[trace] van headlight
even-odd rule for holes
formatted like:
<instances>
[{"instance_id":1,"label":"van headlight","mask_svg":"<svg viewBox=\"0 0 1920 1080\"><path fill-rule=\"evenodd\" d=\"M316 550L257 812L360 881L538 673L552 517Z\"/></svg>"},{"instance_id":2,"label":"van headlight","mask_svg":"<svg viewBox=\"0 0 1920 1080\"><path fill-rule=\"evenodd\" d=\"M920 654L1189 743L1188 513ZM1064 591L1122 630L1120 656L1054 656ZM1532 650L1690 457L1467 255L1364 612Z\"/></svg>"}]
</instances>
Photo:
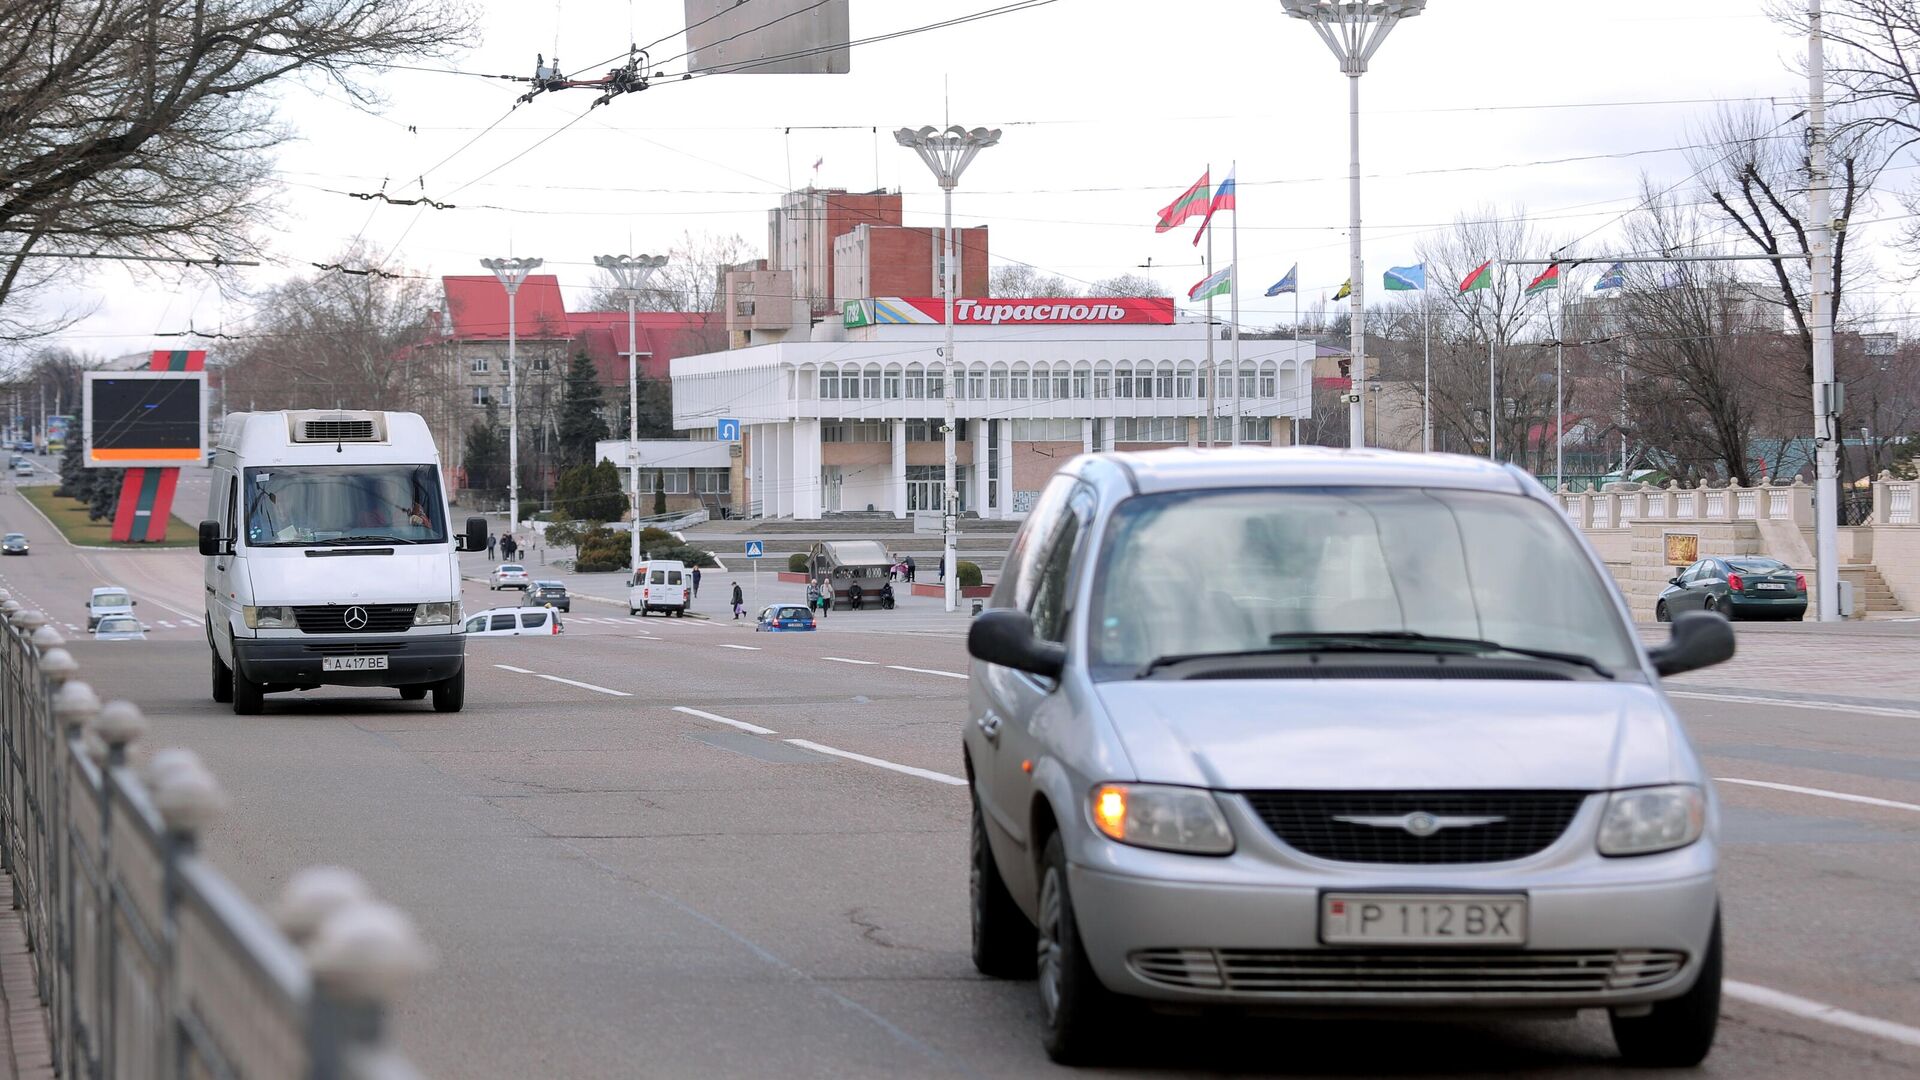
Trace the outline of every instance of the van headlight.
<instances>
[{"instance_id":1,"label":"van headlight","mask_svg":"<svg viewBox=\"0 0 1920 1080\"><path fill-rule=\"evenodd\" d=\"M1598 851L1605 856L1626 856L1648 854L1680 848L1695 842L1704 830L1706 805L1703 791L1694 785L1670 785L1613 792L1609 797L1599 832Z\"/></svg>"},{"instance_id":2,"label":"van headlight","mask_svg":"<svg viewBox=\"0 0 1920 1080\"><path fill-rule=\"evenodd\" d=\"M1225 855L1235 850L1233 836L1225 818L1211 793L1202 789L1155 785L1106 783L1093 789L1090 807L1093 822L1100 832L1112 839L1130 845L1191 854Z\"/></svg>"},{"instance_id":3,"label":"van headlight","mask_svg":"<svg viewBox=\"0 0 1920 1080\"><path fill-rule=\"evenodd\" d=\"M292 608L284 606L242 606L243 618L247 628L255 629L284 628L288 629L297 628Z\"/></svg>"},{"instance_id":4,"label":"van headlight","mask_svg":"<svg viewBox=\"0 0 1920 1080\"><path fill-rule=\"evenodd\" d=\"M461 619L461 605L457 602L416 604L413 622L414 626L445 625L457 622Z\"/></svg>"}]
</instances>

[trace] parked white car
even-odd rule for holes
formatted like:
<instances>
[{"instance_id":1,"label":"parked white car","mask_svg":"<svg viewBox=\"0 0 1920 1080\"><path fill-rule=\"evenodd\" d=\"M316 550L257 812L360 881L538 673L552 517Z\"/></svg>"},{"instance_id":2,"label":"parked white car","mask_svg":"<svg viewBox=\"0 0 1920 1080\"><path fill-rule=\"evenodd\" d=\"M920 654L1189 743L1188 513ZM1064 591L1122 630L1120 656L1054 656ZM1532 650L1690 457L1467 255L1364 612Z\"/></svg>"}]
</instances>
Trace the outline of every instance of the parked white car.
<instances>
[{"instance_id":1,"label":"parked white car","mask_svg":"<svg viewBox=\"0 0 1920 1080\"><path fill-rule=\"evenodd\" d=\"M470 636L551 636L564 633L564 625L558 613L545 608L520 607L516 608L503 607L485 610L469 616L464 623L465 632Z\"/></svg>"},{"instance_id":2,"label":"parked white car","mask_svg":"<svg viewBox=\"0 0 1920 1080\"><path fill-rule=\"evenodd\" d=\"M489 579L489 588L495 591L506 588L518 588L524 590L530 587L532 579L523 565L509 564L499 564L491 573Z\"/></svg>"}]
</instances>

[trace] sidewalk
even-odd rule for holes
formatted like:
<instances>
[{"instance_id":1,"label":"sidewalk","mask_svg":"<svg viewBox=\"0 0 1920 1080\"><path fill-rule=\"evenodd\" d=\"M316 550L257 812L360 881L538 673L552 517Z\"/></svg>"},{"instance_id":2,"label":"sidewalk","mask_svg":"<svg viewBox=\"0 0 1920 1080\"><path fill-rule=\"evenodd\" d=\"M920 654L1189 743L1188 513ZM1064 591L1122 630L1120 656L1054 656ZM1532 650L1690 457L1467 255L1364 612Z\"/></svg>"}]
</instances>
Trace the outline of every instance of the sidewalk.
<instances>
[{"instance_id":1,"label":"sidewalk","mask_svg":"<svg viewBox=\"0 0 1920 1080\"><path fill-rule=\"evenodd\" d=\"M51 1080L55 1075L46 1011L38 1001L33 969L33 957L27 946L23 911L9 907L0 910L0 1065L8 1070L6 1075L21 1080ZM0 889L7 895L12 895L12 879L0 872Z\"/></svg>"}]
</instances>

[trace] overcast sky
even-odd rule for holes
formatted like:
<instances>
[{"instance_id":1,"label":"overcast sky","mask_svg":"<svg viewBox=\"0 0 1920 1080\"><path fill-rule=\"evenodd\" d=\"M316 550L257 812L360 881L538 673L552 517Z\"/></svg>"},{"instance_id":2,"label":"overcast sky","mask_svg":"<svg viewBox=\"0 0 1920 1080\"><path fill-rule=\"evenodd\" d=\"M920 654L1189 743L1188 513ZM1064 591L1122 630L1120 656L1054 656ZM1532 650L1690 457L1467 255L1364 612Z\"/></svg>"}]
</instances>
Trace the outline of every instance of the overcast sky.
<instances>
[{"instance_id":1,"label":"overcast sky","mask_svg":"<svg viewBox=\"0 0 1920 1080\"><path fill-rule=\"evenodd\" d=\"M1291 318L1291 301L1259 295L1297 260L1305 305L1347 277L1347 86L1326 46L1272 0L1058 0L1037 8L854 48L851 75L669 79L586 114L591 91L548 94L507 114L522 86L456 74L392 71L370 80L387 99L377 116L354 109L333 90L287 92L281 114L299 136L280 153L283 217L267 231L273 265L244 273L251 288L311 270L359 237L387 253L386 268L433 275L481 272L476 259L511 253L542 257L578 305L592 280L594 254L665 251L685 232L738 233L764 255L766 211L783 191L816 179L821 186L903 188L908 224L940 222L940 194L917 157L894 144L891 131L947 119L1005 132L967 171L955 200L957 222L992 226L992 253L1084 282L1124 272L1149 274L1180 299L1203 274L1188 230L1156 235L1153 216L1211 163L1216 180L1238 160L1243 321L1255 325ZM1721 100L1753 99L1784 120L1806 92L1793 67L1804 46L1763 17L1760 0L1620 0L1607 4L1505 0L1432 0L1428 12L1397 27L1361 83L1367 278L1412 259L1413 243L1465 211L1524 207L1561 236L1601 229L1583 250L1602 250L1615 218L1635 205L1641 174L1672 184L1689 175L1683 152ZM574 70L666 36L651 52L665 72L684 70L681 0L558 0L557 4L484 2L480 46L448 64L467 73L527 74L542 51ZM248 303L222 297L202 270L160 281L105 268L69 300L99 307L63 341L85 351L112 355L180 344L156 332L245 330ZM852 0L855 39L996 7L998 0ZM333 192L371 192L381 188L401 199L426 194L456 210L384 206ZM1215 265L1229 261L1222 228Z\"/></svg>"}]
</instances>

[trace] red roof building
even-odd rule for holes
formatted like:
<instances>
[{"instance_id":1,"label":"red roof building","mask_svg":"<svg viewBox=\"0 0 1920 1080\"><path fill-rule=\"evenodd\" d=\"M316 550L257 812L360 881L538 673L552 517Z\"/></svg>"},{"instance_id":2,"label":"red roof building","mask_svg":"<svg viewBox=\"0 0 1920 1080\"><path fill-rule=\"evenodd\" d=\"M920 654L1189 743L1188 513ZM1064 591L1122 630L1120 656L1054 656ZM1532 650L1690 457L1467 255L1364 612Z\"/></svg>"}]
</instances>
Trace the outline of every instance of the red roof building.
<instances>
[{"instance_id":1,"label":"red roof building","mask_svg":"<svg viewBox=\"0 0 1920 1080\"><path fill-rule=\"evenodd\" d=\"M463 341L505 341L508 336L508 299L502 284L492 275L449 275L442 278L447 308L447 321L443 328L446 337ZM514 305L517 336L523 340L550 340L570 337L568 315L556 275L529 275L519 289Z\"/></svg>"}]
</instances>

